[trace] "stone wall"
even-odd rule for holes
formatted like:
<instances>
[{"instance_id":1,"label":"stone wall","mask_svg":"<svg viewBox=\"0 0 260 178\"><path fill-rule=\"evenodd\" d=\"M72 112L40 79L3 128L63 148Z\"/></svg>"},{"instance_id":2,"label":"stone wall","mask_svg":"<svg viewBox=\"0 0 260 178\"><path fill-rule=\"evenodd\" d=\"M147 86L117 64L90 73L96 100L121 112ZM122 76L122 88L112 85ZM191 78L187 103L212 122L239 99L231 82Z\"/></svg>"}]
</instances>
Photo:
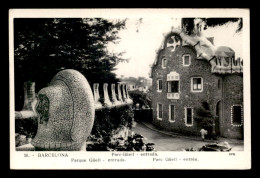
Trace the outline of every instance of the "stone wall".
<instances>
[{"instance_id":1,"label":"stone wall","mask_svg":"<svg viewBox=\"0 0 260 178\"><path fill-rule=\"evenodd\" d=\"M243 122L244 118L243 117L241 125L237 125L232 123L232 118L231 107L234 105L241 105L242 107L242 113L243 111L243 78L241 75L235 74L231 74L233 75L228 75L224 77L223 83L224 87L223 108L224 108L223 113L222 130L223 136L227 137L236 138L243 138L243 131L244 127L243 126Z\"/></svg>"}]
</instances>

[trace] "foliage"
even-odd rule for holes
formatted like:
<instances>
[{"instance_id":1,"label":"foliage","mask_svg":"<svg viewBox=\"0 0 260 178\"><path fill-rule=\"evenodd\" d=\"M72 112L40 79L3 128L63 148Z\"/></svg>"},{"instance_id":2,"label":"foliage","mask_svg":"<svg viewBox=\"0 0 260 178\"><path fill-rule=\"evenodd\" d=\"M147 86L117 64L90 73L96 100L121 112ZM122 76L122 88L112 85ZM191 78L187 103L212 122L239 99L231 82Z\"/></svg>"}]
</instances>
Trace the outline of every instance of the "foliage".
<instances>
[{"instance_id":1,"label":"foliage","mask_svg":"<svg viewBox=\"0 0 260 178\"><path fill-rule=\"evenodd\" d=\"M37 132L37 119L35 118L30 118L28 119L16 119L15 122L15 138L16 146L21 146L29 143L28 140L34 138Z\"/></svg>"},{"instance_id":2,"label":"foliage","mask_svg":"<svg viewBox=\"0 0 260 178\"><path fill-rule=\"evenodd\" d=\"M100 138L96 138L92 136L90 140L94 143L92 144L88 144L87 147L87 151L154 151L153 145L155 144L151 143L144 143L144 138L142 135L138 134L134 134L130 136L126 139L126 140L121 137L111 139L107 143L105 139Z\"/></svg>"},{"instance_id":3,"label":"foliage","mask_svg":"<svg viewBox=\"0 0 260 178\"><path fill-rule=\"evenodd\" d=\"M152 143L145 144L143 141L144 137L138 134L131 135L126 138L122 138L120 135L116 136L118 132L122 129L126 128L127 130L131 130L133 126L133 122L134 114L131 106L127 105L122 107L109 108L105 108L101 110L96 111L96 114L93 128L91 134L88 139L88 143L89 142L93 143L87 145L87 150L90 151L143 151L152 151L153 149Z\"/></svg>"},{"instance_id":4,"label":"foliage","mask_svg":"<svg viewBox=\"0 0 260 178\"><path fill-rule=\"evenodd\" d=\"M197 147L187 148L182 151L216 151L227 152L231 150L232 149L229 144L228 142L221 142L219 143L210 143L206 144L201 147L197 148L195 148Z\"/></svg>"},{"instance_id":5,"label":"foliage","mask_svg":"<svg viewBox=\"0 0 260 178\"><path fill-rule=\"evenodd\" d=\"M201 107L197 108L196 111L196 115L201 118L211 118L212 116L209 104L207 103L209 102L203 101L201 103Z\"/></svg>"},{"instance_id":6,"label":"foliage","mask_svg":"<svg viewBox=\"0 0 260 178\"><path fill-rule=\"evenodd\" d=\"M15 122L15 133L19 134L20 135L24 135L28 138L32 138L36 135L37 131L37 125L38 127L37 122L38 122L36 118L31 118L27 119L16 119Z\"/></svg>"},{"instance_id":7,"label":"foliage","mask_svg":"<svg viewBox=\"0 0 260 178\"><path fill-rule=\"evenodd\" d=\"M182 21L182 23L185 28L185 30L188 35L192 35L194 31L195 26L194 25L194 21L195 19L199 19L206 24L204 28L204 30L208 28L208 27L212 27L221 26L231 22L239 22L238 25L236 32L237 33L241 31L243 27L243 22L242 18L183 18Z\"/></svg>"},{"instance_id":8,"label":"foliage","mask_svg":"<svg viewBox=\"0 0 260 178\"><path fill-rule=\"evenodd\" d=\"M213 134L214 120L216 118L214 118L211 110L210 107L209 103L206 101L202 101L200 107L196 108L196 113L195 117L196 121L199 126L200 127L206 129L208 131L207 138L212 139L210 138L216 139L216 136L214 132Z\"/></svg>"},{"instance_id":9,"label":"foliage","mask_svg":"<svg viewBox=\"0 0 260 178\"><path fill-rule=\"evenodd\" d=\"M95 118L94 123L91 134L96 136L97 137L104 137L102 138L108 137L108 138L112 136L114 131L123 127L132 128L133 121L134 115L132 108L128 105L125 105L125 106L109 108L104 108L100 110L97 110L95 114Z\"/></svg>"},{"instance_id":10,"label":"foliage","mask_svg":"<svg viewBox=\"0 0 260 178\"><path fill-rule=\"evenodd\" d=\"M22 104L23 86L23 82L28 81L32 81L36 82L36 92L47 85L56 73L63 69L75 69L82 73L88 80L91 83L97 82L102 83L113 83L119 81L113 72L115 66L122 61L126 61L122 57L122 53L111 53L107 51L107 45L110 43L119 43L118 31L125 28L125 20L111 22L107 20L99 18L16 18L14 20L14 52L15 70L16 98L16 104Z\"/></svg>"},{"instance_id":11,"label":"foliage","mask_svg":"<svg viewBox=\"0 0 260 178\"><path fill-rule=\"evenodd\" d=\"M134 107L137 103L141 104L139 105L141 109L144 105L144 107L148 107L151 108L151 100L148 96L147 93L145 93L141 91L137 90L132 90L134 91L130 91L128 92L130 97L133 101L133 102Z\"/></svg>"},{"instance_id":12,"label":"foliage","mask_svg":"<svg viewBox=\"0 0 260 178\"><path fill-rule=\"evenodd\" d=\"M145 77L141 77L139 76L138 78L134 77L126 77L122 79L121 80L128 83L134 83L137 87L141 86L140 87L146 86L150 86L151 84L151 80Z\"/></svg>"}]
</instances>

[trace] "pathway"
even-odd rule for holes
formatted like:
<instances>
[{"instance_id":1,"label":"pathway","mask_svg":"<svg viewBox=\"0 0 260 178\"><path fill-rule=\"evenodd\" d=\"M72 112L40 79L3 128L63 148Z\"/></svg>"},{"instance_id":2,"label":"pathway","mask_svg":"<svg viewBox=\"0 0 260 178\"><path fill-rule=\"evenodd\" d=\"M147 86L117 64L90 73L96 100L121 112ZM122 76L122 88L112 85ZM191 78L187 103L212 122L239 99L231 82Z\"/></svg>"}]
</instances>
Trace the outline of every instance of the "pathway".
<instances>
[{"instance_id":1,"label":"pathway","mask_svg":"<svg viewBox=\"0 0 260 178\"><path fill-rule=\"evenodd\" d=\"M145 143L155 143L154 148L158 151L182 151L182 149L186 148L197 147L201 147L209 142L214 142L216 141L211 140L211 141L204 142L198 137L187 137L174 134L170 132L163 131L157 128L151 124L149 123L145 123L137 122L136 126L133 129L134 132L142 135L146 138ZM227 141L230 145L232 147L232 151L243 151L243 142L238 140L232 140L224 139L226 140L220 139L220 140L216 142L222 141Z\"/></svg>"}]
</instances>

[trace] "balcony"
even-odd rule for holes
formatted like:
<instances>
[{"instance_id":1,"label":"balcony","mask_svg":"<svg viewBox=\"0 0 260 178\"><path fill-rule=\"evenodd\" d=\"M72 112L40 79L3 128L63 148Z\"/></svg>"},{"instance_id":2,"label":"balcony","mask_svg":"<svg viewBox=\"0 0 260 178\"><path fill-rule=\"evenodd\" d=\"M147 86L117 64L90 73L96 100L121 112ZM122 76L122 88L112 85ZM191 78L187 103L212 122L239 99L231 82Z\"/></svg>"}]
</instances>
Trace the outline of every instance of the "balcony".
<instances>
[{"instance_id":1,"label":"balcony","mask_svg":"<svg viewBox=\"0 0 260 178\"><path fill-rule=\"evenodd\" d=\"M167 93L167 99L180 99L180 94L178 93Z\"/></svg>"}]
</instances>

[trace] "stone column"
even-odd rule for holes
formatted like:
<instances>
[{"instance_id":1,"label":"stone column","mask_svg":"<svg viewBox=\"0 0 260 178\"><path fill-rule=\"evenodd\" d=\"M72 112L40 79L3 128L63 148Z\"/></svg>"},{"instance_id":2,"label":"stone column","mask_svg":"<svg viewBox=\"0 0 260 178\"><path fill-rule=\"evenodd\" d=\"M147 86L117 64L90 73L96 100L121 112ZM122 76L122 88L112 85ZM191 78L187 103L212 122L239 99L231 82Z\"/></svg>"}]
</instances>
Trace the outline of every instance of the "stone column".
<instances>
[{"instance_id":1,"label":"stone column","mask_svg":"<svg viewBox=\"0 0 260 178\"><path fill-rule=\"evenodd\" d=\"M22 111L16 111L15 114L15 119L26 119L34 117L38 117L37 116L35 109L37 102L35 91L35 82L24 82L24 103Z\"/></svg>"},{"instance_id":2,"label":"stone column","mask_svg":"<svg viewBox=\"0 0 260 178\"><path fill-rule=\"evenodd\" d=\"M118 101L122 103L123 103L123 101L121 91L121 84L118 83L117 87L118 91L117 89L118 93Z\"/></svg>"},{"instance_id":3,"label":"stone column","mask_svg":"<svg viewBox=\"0 0 260 178\"><path fill-rule=\"evenodd\" d=\"M94 83L93 85L94 91L94 97L95 105L95 109L99 109L102 108L102 105L100 101L99 88L99 84L98 83Z\"/></svg>"},{"instance_id":4,"label":"stone column","mask_svg":"<svg viewBox=\"0 0 260 178\"><path fill-rule=\"evenodd\" d=\"M127 100L127 103L132 104L133 103L132 99L130 99L128 91L128 85L126 83L125 87Z\"/></svg>"},{"instance_id":5,"label":"stone column","mask_svg":"<svg viewBox=\"0 0 260 178\"><path fill-rule=\"evenodd\" d=\"M117 100L115 90L115 84L111 84L112 98L112 103L115 105L117 105L121 103Z\"/></svg>"},{"instance_id":6,"label":"stone column","mask_svg":"<svg viewBox=\"0 0 260 178\"><path fill-rule=\"evenodd\" d=\"M36 102L35 87L35 82L25 82L24 85L24 103L23 110L34 110L35 108L35 107L37 100Z\"/></svg>"},{"instance_id":7,"label":"stone column","mask_svg":"<svg viewBox=\"0 0 260 178\"><path fill-rule=\"evenodd\" d=\"M108 91L108 87L107 89L108 85L109 84L105 83L103 84L104 98L104 105L108 107L111 106L112 106L112 104L109 98Z\"/></svg>"},{"instance_id":8,"label":"stone column","mask_svg":"<svg viewBox=\"0 0 260 178\"><path fill-rule=\"evenodd\" d=\"M125 86L127 85L123 84L122 83L122 88L123 96L123 100L125 103L127 99L126 95Z\"/></svg>"}]
</instances>

